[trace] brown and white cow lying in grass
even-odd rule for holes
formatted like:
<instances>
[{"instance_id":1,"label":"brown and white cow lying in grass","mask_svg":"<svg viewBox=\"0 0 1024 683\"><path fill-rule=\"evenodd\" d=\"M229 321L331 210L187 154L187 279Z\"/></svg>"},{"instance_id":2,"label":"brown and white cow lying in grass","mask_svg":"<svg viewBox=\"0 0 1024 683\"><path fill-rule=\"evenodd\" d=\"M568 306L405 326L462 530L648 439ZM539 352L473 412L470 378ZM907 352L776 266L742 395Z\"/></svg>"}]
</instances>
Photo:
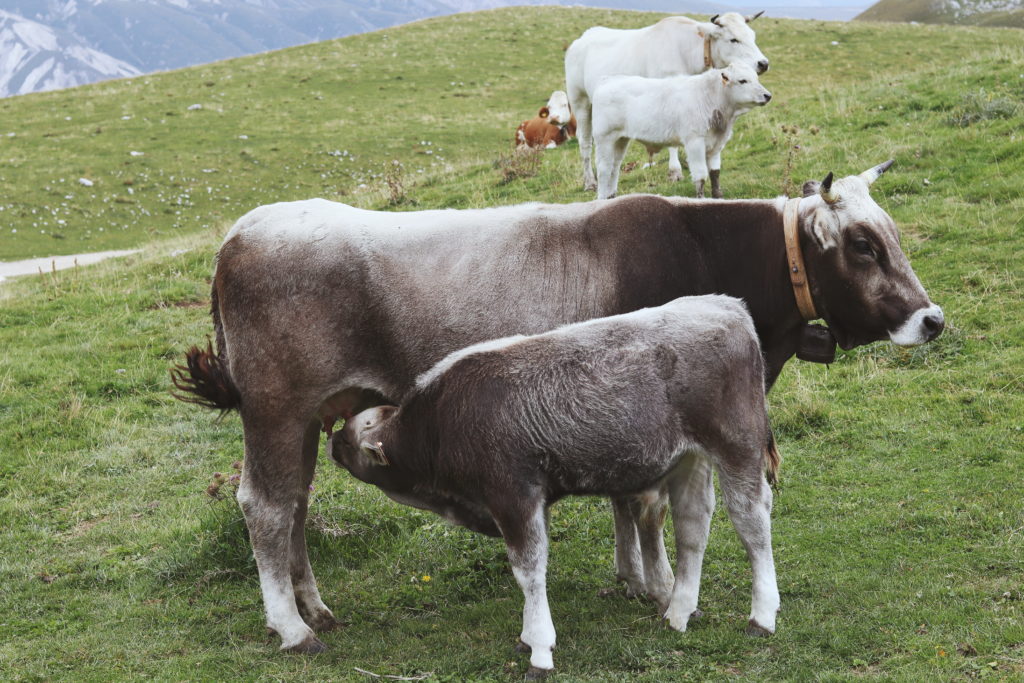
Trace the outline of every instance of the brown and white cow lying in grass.
<instances>
[{"instance_id":1,"label":"brown and white cow lying in grass","mask_svg":"<svg viewBox=\"0 0 1024 683\"><path fill-rule=\"evenodd\" d=\"M717 471L728 512L748 554L753 570L753 595L748 630L760 634L774 632L779 600L771 546L770 513L773 495L765 478L774 479L779 460L766 415L763 357L753 322L741 300L712 295L677 299L662 306L566 326L535 336L516 336L480 343L453 353L423 374L398 406L374 407L355 416L329 440L329 455L359 479L378 486L398 501L437 512L456 522L490 532L488 519L505 539L513 572L525 595L522 643L531 649L531 674L536 677L553 669L554 630L546 596L547 506L567 494L625 495L667 489L676 518L678 566L673 586L657 597L671 626L683 632L696 607L707 528L692 529L682 511L695 506L714 508L713 489L687 486L695 461L708 462Z\"/></svg>"},{"instance_id":2,"label":"brown and white cow lying in grass","mask_svg":"<svg viewBox=\"0 0 1024 683\"><path fill-rule=\"evenodd\" d=\"M721 69L713 69L696 76L677 76L662 79L633 76L620 76L607 79L593 94L593 131L597 152L598 199L615 197L621 164L631 139L643 143L651 156L664 147L682 145L698 199L704 196L705 184L710 176L713 197L722 198L719 180L722 150L731 137L735 120L754 107L766 105L772 96L760 83L754 69L740 63Z\"/></svg>"},{"instance_id":3,"label":"brown and white cow lying in grass","mask_svg":"<svg viewBox=\"0 0 1024 683\"><path fill-rule=\"evenodd\" d=\"M557 147L576 135L576 120L571 111L566 93L562 91L553 91L545 107L540 108L536 117L522 122L515 132L514 145L517 148L548 149Z\"/></svg>"}]
</instances>

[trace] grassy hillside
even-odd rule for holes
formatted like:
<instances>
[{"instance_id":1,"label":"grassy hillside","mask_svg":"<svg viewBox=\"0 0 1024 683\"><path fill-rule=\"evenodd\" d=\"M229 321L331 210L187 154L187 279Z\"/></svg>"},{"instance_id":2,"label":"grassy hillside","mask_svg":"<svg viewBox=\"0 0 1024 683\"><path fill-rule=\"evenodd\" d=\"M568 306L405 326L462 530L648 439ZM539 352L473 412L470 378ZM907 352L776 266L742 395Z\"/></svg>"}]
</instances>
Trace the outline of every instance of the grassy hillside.
<instances>
[{"instance_id":1,"label":"grassy hillside","mask_svg":"<svg viewBox=\"0 0 1024 683\"><path fill-rule=\"evenodd\" d=\"M1019 0L978 1L974 0L881 0L857 16L855 20L893 22L913 22L933 24L957 24L962 25L1024 28L1024 8Z\"/></svg>"},{"instance_id":2,"label":"grassy hillside","mask_svg":"<svg viewBox=\"0 0 1024 683\"><path fill-rule=\"evenodd\" d=\"M257 577L236 504L205 494L215 472L229 474L242 453L240 424L175 402L168 396L167 367L208 333L208 280L218 239L233 219L263 202L319 196L390 210L590 199L579 187L576 145L544 154L537 171L504 180L498 159L509 152L512 131L561 83L562 48L589 25L640 26L656 16L574 8L518 8L438 19L362 36L177 72L2 101L0 259L140 245L142 254L99 266L5 283L0 292L0 664L5 680L196 679L363 680L354 669L443 680L519 680L527 662L510 651L520 628L521 598L499 542L447 526L435 517L398 506L326 463L319 470L307 534L324 598L348 626L324 637L331 650L313 659L278 654L264 632ZM773 520L783 609L775 637L753 641L741 633L749 603L749 569L724 514L716 514L705 569L702 621L684 635L663 628L649 603L598 594L613 583L609 506L595 498L564 501L553 508L550 598L559 640L557 667L562 680L848 679L920 680L1024 677L1022 457L1024 430L1024 197L1024 59L1016 30L759 20L759 43L774 65L762 79L776 98L742 120L725 154L723 184L729 196L773 196L792 182L860 171L891 156L898 164L876 184L876 197L903 227L904 245L932 298L944 307L950 326L938 343L909 352L881 344L847 353L829 368L792 361L771 396L771 414L785 462ZM667 184L662 165L625 174L620 190L692 194L690 183Z\"/></svg>"}]
</instances>

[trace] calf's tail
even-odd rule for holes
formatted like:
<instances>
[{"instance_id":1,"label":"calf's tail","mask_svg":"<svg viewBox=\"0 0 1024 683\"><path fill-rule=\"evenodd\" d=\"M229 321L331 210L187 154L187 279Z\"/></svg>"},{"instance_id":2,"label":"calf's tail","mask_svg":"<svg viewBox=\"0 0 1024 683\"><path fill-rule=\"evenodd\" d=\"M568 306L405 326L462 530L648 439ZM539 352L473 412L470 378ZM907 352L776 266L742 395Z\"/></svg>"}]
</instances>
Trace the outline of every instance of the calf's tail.
<instances>
[{"instance_id":1,"label":"calf's tail","mask_svg":"<svg viewBox=\"0 0 1024 683\"><path fill-rule=\"evenodd\" d=\"M780 466L781 458L773 434L769 428L768 435L768 439L765 451L765 474L768 484L774 487L778 484L778 471Z\"/></svg>"},{"instance_id":2,"label":"calf's tail","mask_svg":"<svg viewBox=\"0 0 1024 683\"><path fill-rule=\"evenodd\" d=\"M211 298L211 309L218 341L218 353L214 352L212 343L208 341L205 349L193 345L186 353L186 362L175 366L170 372L171 380L177 391L171 392L174 397L182 401L220 410L222 414L239 407L241 403L241 396L231 377L225 353L215 286Z\"/></svg>"}]
</instances>

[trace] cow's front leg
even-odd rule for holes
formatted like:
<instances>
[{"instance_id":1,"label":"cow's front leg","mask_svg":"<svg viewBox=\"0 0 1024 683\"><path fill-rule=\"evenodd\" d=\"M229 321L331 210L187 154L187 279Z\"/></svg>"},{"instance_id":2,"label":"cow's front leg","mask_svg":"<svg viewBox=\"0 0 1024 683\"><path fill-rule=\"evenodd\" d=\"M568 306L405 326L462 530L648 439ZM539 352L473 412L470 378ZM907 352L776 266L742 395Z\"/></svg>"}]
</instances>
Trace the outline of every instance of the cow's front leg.
<instances>
[{"instance_id":1,"label":"cow's front leg","mask_svg":"<svg viewBox=\"0 0 1024 683\"><path fill-rule=\"evenodd\" d=\"M672 598L664 615L673 629L685 631L691 617L697 613L699 591L704 553L706 548L715 501L713 482L713 468L707 457L699 453L690 453L685 455L669 479L669 495L671 502L677 553L677 563Z\"/></svg>"},{"instance_id":2,"label":"cow's front leg","mask_svg":"<svg viewBox=\"0 0 1024 683\"><path fill-rule=\"evenodd\" d=\"M309 562L305 538L305 525L307 514L310 489L314 477L322 423L314 421L306 429L303 444L303 468L292 527L290 564L292 581L298 609L304 621L316 631L321 632L332 630L340 625L329 608L324 604L319 593L313 572Z\"/></svg>"},{"instance_id":3,"label":"cow's front leg","mask_svg":"<svg viewBox=\"0 0 1024 683\"><path fill-rule=\"evenodd\" d=\"M682 167L679 158L678 148L670 146L669 151L668 180L671 182L677 182L683 179Z\"/></svg>"},{"instance_id":4,"label":"cow's front leg","mask_svg":"<svg viewBox=\"0 0 1024 683\"><path fill-rule=\"evenodd\" d=\"M258 415L242 412L245 437L245 461L237 498L246 520L257 566L267 620L267 627L280 636L282 649L311 654L323 651L326 647L314 634L298 612L291 568L291 547L302 477L301 451L306 422L284 424L273 415Z\"/></svg>"},{"instance_id":5,"label":"cow's front leg","mask_svg":"<svg viewBox=\"0 0 1024 683\"><path fill-rule=\"evenodd\" d=\"M538 497L526 509L493 511L504 536L513 573L524 594L523 627L520 638L521 643L530 651L530 668L526 678L542 678L554 669L552 652L556 637L546 594L546 569L548 549L547 523L544 504Z\"/></svg>"},{"instance_id":6,"label":"cow's front leg","mask_svg":"<svg viewBox=\"0 0 1024 683\"><path fill-rule=\"evenodd\" d=\"M598 140L597 155L598 177L598 199L609 199L615 197L619 180L621 164L623 160L630 142L628 138L612 139L602 138Z\"/></svg>"},{"instance_id":7,"label":"cow's front leg","mask_svg":"<svg viewBox=\"0 0 1024 683\"><path fill-rule=\"evenodd\" d=\"M697 198L703 198L705 183L708 177L708 169L706 157L706 146L703 138L697 138L687 142L685 147L687 162L690 172L691 178L694 182Z\"/></svg>"}]
</instances>

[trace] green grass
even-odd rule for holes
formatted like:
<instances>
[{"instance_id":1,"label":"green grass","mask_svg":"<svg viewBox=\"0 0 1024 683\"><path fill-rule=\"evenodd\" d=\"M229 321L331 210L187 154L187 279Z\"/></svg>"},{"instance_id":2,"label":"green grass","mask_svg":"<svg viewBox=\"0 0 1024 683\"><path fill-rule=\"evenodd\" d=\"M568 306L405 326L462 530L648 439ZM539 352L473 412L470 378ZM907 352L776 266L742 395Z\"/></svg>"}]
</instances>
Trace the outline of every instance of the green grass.
<instances>
[{"instance_id":1,"label":"green grass","mask_svg":"<svg viewBox=\"0 0 1024 683\"><path fill-rule=\"evenodd\" d=\"M432 672L437 680L518 680L527 662L510 651L520 628L521 598L499 542L447 526L434 516L401 507L324 462L318 474L307 536L323 595L347 627L324 637L331 650L315 658L282 655L264 631L256 572L237 505L204 494L214 472L227 472L243 452L238 417L221 420L169 398L166 368L209 332L208 282L219 237L235 217L260 203L316 196L393 210L591 199L579 187L576 145L545 153L537 174L504 183L495 162L509 151L512 132L560 83L561 48L590 25L640 26L655 16L581 9L519 8L425 21L397 29L176 72L0 101L1 259L139 246L142 253L98 266L8 282L0 288L0 666L1 677L27 680L192 679L357 680L356 667L394 676ZM785 461L773 520L782 607L776 636L754 641L741 633L749 604L749 567L722 511L714 519L701 603L708 616L684 635L663 628L649 603L597 595L610 584L613 541L608 505L597 499L566 500L553 508L550 598L559 640L555 663L563 680L842 680L859 678L909 681L1024 677L1024 574L1022 570L1024 418L1024 142L1024 58L1016 31L944 27L758 20L759 43L774 65L762 80L775 96L771 105L744 116L724 156L723 184L728 196L775 196L788 182L858 172L892 156L898 164L875 185L877 198L903 227L904 244L924 285L946 312L950 327L936 343L910 351L879 344L842 354L830 368L792 361L771 396L771 413ZM621 191L693 194L689 183L668 184L663 163L623 175Z\"/></svg>"}]
</instances>

